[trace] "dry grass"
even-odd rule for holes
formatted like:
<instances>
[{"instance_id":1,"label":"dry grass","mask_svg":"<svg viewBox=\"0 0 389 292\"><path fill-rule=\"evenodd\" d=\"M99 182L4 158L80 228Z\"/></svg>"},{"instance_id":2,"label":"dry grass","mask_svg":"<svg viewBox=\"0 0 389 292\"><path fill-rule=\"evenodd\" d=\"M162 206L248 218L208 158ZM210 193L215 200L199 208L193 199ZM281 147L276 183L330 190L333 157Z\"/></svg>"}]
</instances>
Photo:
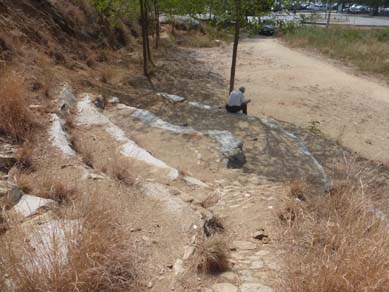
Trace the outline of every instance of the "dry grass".
<instances>
[{"instance_id":1,"label":"dry grass","mask_svg":"<svg viewBox=\"0 0 389 292\"><path fill-rule=\"evenodd\" d=\"M57 182L52 183L48 191L44 193L42 193L42 197L48 198L53 200L59 203L64 203L69 202L73 199L74 199L77 193L76 189L73 187L62 182L57 181Z\"/></svg>"},{"instance_id":2,"label":"dry grass","mask_svg":"<svg viewBox=\"0 0 389 292\"><path fill-rule=\"evenodd\" d=\"M14 227L11 232L0 238L0 291L9 291L9 282L15 286L14 292L37 291L59 291L63 292L74 291L140 291L137 287L137 281L135 253L129 234L119 221L115 214L116 208L108 201L104 201L94 196L89 196L81 202L75 202L74 206L63 212L59 230L64 230L63 236L60 232L48 237L44 234L33 230L39 230L39 226L24 228L20 227ZM39 240L46 240L44 245L39 244Z\"/></svg>"},{"instance_id":3,"label":"dry grass","mask_svg":"<svg viewBox=\"0 0 389 292\"><path fill-rule=\"evenodd\" d=\"M310 291L339 291L346 292L373 291L380 292L388 291L389 283L389 227L387 219L381 219L380 214L369 201L370 195L364 192L363 188L348 181L327 195L311 198L305 202L293 199L287 203L286 214L282 215L284 225L287 253L287 271L286 276L283 280L283 291L303 292Z\"/></svg>"},{"instance_id":4,"label":"dry grass","mask_svg":"<svg viewBox=\"0 0 389 292\"><path fill-rule=\"evenodd\" d=\"M16 158L17 160L16 165L20 171L29 172L33 171L34 170L33 163L32 155L33 155L33 147L31 143L25 142L21 148L19 148L16 154Z\"/></svg>"},{"instance_id":5,"label":"dry grass","mask_svg":"<svg viewBox=\"0 0 389 292\"><path fill-rule=\"evenodd\" d=\"M0 77L0 132L10 136L19 142L27 140L31 137L33 131L37 125L32 113L29 109L29 105L27 99L27 90L23 78L15 73L10 73Z\"/></svg>"},{"instance_id":6,"label":"dry grass","mask_svg":"<svg viewBox=\"0 0 389 292\"><path fill-rule=\"evenodd\" d=\"M312 48L331 57L356 66L362 71L381 74L389 81L389 60L387 52L389 51L389 29L370 29L366 30L355 28L335 27L327 29L312 26L295 29L287 32L283 35L283 39L289 44L294 47Z\"/></svg>"},{"instance_id":7,"label":"dry grass","mask_svg":"<svg viewBox=\"0 0 389 292\"><path fill-rule=\"evenodd\" d=\"M197 243L196 249L196 253L194 257L194 265L197 271L203 273L214 274L218 274L227 271L229 268L228 254L226 245L220 236L214 236L209 239L204 239Z\"/></svg>"}]
</instances>

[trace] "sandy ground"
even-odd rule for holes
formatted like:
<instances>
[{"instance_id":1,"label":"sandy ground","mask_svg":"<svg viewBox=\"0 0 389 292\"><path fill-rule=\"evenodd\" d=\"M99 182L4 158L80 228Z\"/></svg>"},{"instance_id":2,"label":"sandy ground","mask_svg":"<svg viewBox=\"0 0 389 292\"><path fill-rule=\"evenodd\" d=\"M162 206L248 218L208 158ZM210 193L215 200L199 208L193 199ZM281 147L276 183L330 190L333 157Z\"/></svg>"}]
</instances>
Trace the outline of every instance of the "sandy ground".
<instances>
[{"instance_id":1,"label":"sandy ground","mask_svg":"<svg viewBox=\"0 0 389 292\"><path fill-rule=\"evenodd\" d=\"M356 76L349 70L321 57L305 54L301 51L290 49L276 39L252 39L241 41L238 58L236 86L244 85L247 89L246 95L253 100L249 109L249 114L259 116L267 115L303 127L309 127L312 121L320 121L319 128L323 133L366 158L389 162L389 144L389 87L377 81L370 78ZM210 65L213 71L220 74L228 81L231 59L231 49L229 45L217 48L199 50L200 57Z\"/></svg>"}]
</instances>

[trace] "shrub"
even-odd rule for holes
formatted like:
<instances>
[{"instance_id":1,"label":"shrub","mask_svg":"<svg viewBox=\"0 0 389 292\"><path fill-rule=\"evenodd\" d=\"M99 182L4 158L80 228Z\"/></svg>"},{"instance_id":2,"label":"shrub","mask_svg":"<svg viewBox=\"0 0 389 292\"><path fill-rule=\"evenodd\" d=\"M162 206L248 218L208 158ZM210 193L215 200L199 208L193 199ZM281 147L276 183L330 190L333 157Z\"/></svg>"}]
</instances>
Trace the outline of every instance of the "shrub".
<instances>
[{"instance_id":1,"label":"shrub","mask_svg":"<svg viewBox=\"0 0 389 292\"><path fill-rule=\"evenodd\" d=\"M34 129L37 125L32 113L29 109L29 105L26 96L26 87L23 78L15 73L12 73L7 76L0 76L0 132L10 136L19 142L21 142L29 139Z\"/></svg>"},{"instance_id":2,"label":"shrub","mask_svg":"<svg viewBox=\"0 0 389 292\"><path fill-rule=\"evenodd\" d=\"M314 198L310 197L306 202L299 202L294 199L288 202L287 211L288 215L280 217L285 223L283 232L286 239L286 246L287 252L286 261L287 267L286 276L283 280L284 291L302 292L309 291L340 291L349 292L370 291L385 292L389 286L389 276L388 272L389 266L389 236L387 219L381 218L380 213L369 200L370 196L361 188L357 188L354 183L348 182L333 190L328 194Z\"/></svg>"},{"instance_id":3,"label":"shrub","mask_svg":"<svg viewBox=\"0 0 389 292\"><path fill-rule=\"evenodd\" d=\"M214 236L209 239L204 239L196 245L197 251L195 255L195 264L197 271L204 273L212 274L216 274L224 272L229 269L229 265L227 253L227 248L221 237Z\"/></svg>"}]
</instances>

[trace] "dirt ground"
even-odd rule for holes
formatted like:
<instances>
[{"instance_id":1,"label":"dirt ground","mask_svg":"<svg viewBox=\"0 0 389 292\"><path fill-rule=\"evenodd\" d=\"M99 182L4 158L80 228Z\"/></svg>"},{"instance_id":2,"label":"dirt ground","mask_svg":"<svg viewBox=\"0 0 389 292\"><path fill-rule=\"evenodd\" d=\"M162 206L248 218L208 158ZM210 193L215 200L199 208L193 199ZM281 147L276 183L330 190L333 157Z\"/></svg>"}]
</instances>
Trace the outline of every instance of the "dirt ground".
<instances>
[{"instance_id":1,"label":"dirt ground","mask_svg":"<svg viewBox=\"0 0 389 292\"><path fill-rule=\"evenodd\" d=\"M314 56L305 52L291 49L282 44L279 40L271 38L243 39L240 44L237 67L237 86L244 85L247 89L246 96L252 99L249 109L249 114L259 116L271 116L277 119L295 124L300 127L307 128L315 121L321 122L317 127L327 136L360 155L366 158L385 162L389 161L388 143L389 139L389 87L381 82L365 76L357 76L353 70L320 56ZM229 45L216 48L198 50L199 58L208 63L213 72L219 73L228 81L231 58L231 49Z\"/></svg>"}]
</instances>

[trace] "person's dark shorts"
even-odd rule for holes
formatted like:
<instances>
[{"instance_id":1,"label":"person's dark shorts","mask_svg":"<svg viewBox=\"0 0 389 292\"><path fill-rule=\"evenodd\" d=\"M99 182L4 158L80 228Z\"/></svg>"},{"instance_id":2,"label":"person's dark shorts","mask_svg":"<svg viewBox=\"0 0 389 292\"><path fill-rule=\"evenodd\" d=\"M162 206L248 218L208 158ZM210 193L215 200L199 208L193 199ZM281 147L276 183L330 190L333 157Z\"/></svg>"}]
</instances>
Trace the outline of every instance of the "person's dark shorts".
<instances>
[{"instance_id":1,"label":"person's dark shorts","mask_svg":"<svg viewBox=\"0 0 389 292\"><path fill-rule=\"evenodd\" d=\"M247 104L243 104L240 106L229 106L227 103L225 107L227 111L227 112L232 113L237 113L241 111L245 114L247 115Z\"/></svg>"}]
</instances>

